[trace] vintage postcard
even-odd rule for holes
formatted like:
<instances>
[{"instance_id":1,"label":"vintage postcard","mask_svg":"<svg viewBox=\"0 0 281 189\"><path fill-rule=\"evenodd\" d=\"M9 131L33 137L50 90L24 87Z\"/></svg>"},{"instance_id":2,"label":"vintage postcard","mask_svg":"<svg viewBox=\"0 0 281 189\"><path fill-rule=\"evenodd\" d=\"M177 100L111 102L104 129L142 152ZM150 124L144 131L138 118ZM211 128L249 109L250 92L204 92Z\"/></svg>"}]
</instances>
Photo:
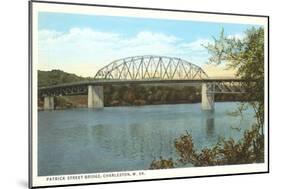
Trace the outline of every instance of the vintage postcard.
<instances>
[{"instance_id":1,"label":"vintage postcard","mask_svg":"<svg viewBox=\"0 0 281 189\"><path fill-rule=\"evenodd\" d=\"M269 164L268 155L268 47L269 17L265 16L199 12L146 8L32 1L29 5L30 27L29 61L30 95L30 129L30 187L39 187L133 181L256 173L267 173Z\"/></svg>"}]
</instances>

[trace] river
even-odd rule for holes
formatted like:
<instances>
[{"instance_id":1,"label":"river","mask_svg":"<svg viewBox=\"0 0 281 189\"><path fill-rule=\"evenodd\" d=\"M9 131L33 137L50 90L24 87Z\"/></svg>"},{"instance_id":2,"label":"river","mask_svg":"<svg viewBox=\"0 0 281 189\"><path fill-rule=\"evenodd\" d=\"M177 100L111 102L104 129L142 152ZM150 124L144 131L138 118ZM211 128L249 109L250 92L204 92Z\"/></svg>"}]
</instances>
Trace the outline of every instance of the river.
<instances>
[{"instance_id":1,"label":"river","mask_svg":"<svg viewBox=\"0 0 281 189\"><path fill-rule=\"evenodd\" d=\"M52 111L38 111L38 176L43 176L67 174L76 174L136 170L143 170L148 169L151 162L159 157L176 159L179 158L174 147L174 139L187 132L191 132L196 149L201 149L205 147L209 147L217 143L219 137L232 138L237 140L243 136L243 131L250 128L254 120L254 111L249 108L244 112L243 117L236 117L228 114L235 110L240 104L236 102L216 102L214 113L206 112L201 112L200 103L192 104L160 105L134 106L128 107L106 107L102 110L76 109L72 109Z\"/></svg>"}]
</instances>

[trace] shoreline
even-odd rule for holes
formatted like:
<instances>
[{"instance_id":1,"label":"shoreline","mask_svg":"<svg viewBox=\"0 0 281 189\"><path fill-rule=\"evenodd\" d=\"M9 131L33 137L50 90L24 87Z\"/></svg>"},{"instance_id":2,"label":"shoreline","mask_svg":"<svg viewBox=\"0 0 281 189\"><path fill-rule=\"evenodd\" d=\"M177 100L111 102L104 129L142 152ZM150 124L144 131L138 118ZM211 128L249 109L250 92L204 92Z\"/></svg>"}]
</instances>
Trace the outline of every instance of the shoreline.
<instances>
[{"instance_id":1,"label":"shoreline","mask_svg":"<svg viewBox=\"0 0 281 189\"><path fill-rule=\"evenodd\" d=\"M201 103L201 101L198 101L194 102L180 102L168 103L170 102L164 103L149 103L141 105L129 104L111 105L107 105L103 107L139 107L144 106L161 105L171 105L188 104L194 104ZM81 106L65 107L55 107L54 111L55 110L66 110L75 109L84 108L88 108L87 105L79 105ZM230 100L226 101L218 100L214 102L216 103L231 102L241 102L239 103L246 102L251 102L253 101L239 100ZM39 108L39 105L37 111L47 111L43 109L44 108L40 106Z\"/></svg>"}]
</instances>

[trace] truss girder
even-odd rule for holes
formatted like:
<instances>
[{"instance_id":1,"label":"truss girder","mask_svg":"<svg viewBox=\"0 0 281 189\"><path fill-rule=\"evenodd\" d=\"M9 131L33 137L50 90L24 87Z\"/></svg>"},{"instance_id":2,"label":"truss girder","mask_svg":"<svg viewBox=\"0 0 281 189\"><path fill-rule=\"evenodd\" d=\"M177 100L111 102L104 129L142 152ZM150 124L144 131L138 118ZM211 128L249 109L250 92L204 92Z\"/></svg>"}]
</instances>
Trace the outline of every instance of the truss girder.
<instances>
[{"instance_id":1,"label":"truss girder","mask_svg":"<svg viewBox=\"0 0 281 189\"><path fill-rule=\"evenodd\" d=\"M40 89L39 92L38 96L67 96L78 95L82 95L87 94L88 90L88 86L69 86L65 87L57 87L49 89Z\"/></svg>"},{"instance_id":2,"label":"truss girder","mask_svg":"<svg viewBox=\"0 0 281 189\"><path fill-rule=\"evenodd\" d=\"M117 60L112 62L99 70L95 76L95 79L100 79L123 80L145 80L143 79L151 80L156 79L171 80L176 79L174 80L184 79L188 80L189 79L204 79L209 78L202 68L185 60L179 58L160 56L146 55L148 56L139 56L129 57Z\"/></svg>"},{"instance_id":3,"label":"truss girder","mask_svg":"<svg viewBox=\"0 0 281 189\"><path fill-rule=\"evenodd\" d=\"M208 93L220 94L225 93L223 94L230 93L232 94L237 93L246 93L247 91L245 89L243 81L239 82L240 81L225 81L221 82L212 82L208 83Z\"/></svg>"}]
</instances>

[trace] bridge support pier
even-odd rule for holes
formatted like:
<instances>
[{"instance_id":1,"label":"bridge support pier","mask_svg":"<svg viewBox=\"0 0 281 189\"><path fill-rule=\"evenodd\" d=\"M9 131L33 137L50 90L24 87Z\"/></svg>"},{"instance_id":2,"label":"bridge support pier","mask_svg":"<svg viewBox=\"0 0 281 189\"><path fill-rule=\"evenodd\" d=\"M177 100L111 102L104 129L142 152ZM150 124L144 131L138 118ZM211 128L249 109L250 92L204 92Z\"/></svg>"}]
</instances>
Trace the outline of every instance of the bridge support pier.
<instances>
[{"instance_id":1,"label":"bridge support pier","mask_svg":"<svg viewBox=\"0 0 281 189\"><path fill-rule=\"evenodd\" d=\"M54 110L54 96L45 96L44 99L44 107L43 105L44 110Z\"/></svg>"},{"instance_id":2,"label":"bridge support pier","mask_svg":"<svg viewBox=\"0 0 281 189\"><path fill-rule=\"evenodd\" d=\"M210 92L210 88L214 87L211 85L213 84L206 83L202 83L201 101L201 106L202 110L204 110L213 111L214 109L214 93L208 93Z\"/></svg>"},{"instance_id":3,"label":"bridge support pier","mask_svg":"<svg viewBox=\"0 0 281 189\"><path fill-rule=\"evenodd\" d=\"M104 106L104 101L103 86L97 86L89 85L88 88L88 108L103 108Z\"/></svg>"}]
</instances>

